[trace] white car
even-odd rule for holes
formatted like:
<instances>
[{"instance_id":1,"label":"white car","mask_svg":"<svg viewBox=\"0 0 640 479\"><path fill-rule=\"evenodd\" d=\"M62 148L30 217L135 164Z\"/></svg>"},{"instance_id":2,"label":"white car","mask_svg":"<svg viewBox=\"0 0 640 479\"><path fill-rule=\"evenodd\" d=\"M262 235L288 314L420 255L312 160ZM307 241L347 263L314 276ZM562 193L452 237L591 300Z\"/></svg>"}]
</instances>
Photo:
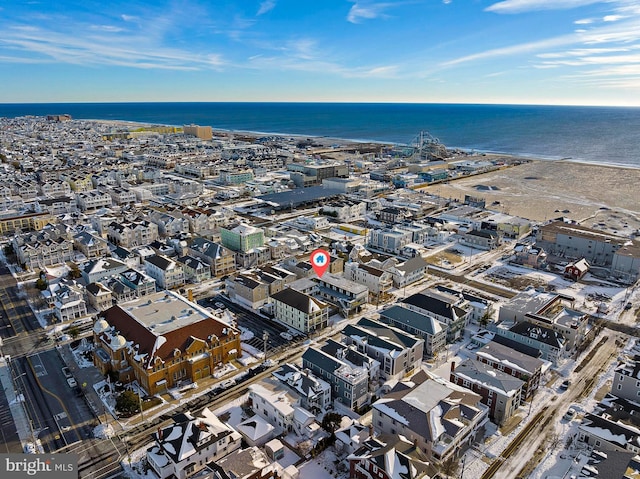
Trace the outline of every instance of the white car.
<instances>
[{"instance_id":1,"label":"white car","mask_svg":"<svg viewBox=\"0 0 640 479\"><path fill-rule=\"evenodd\" d=\"M67 377L67 382L69 386L69 387L74 388L78 386L76 379L72 377L68 378Z\"/></svg>"},{"instance_id":2,"label":"white car","mask_svg":"<svg viewBox=\"0 0 640 479\"><path fill-rule=\"evenodd\" d=\"M564 420L570 421L574 419L577 413L575 409L572 407L570 407L565 413L563 417Z\"/></svg>"},{"instance_id":3,"label":"white car","mask_svg":"<svg viewBox=\"0 0 640 479\"><path fill-rule=\"evenodd\" d=\"M293 337L290 333L286 332L281 332L280 335L283 339L288 340L290 340L289 341L293 339Z\"/></svg>"}]
</instances>

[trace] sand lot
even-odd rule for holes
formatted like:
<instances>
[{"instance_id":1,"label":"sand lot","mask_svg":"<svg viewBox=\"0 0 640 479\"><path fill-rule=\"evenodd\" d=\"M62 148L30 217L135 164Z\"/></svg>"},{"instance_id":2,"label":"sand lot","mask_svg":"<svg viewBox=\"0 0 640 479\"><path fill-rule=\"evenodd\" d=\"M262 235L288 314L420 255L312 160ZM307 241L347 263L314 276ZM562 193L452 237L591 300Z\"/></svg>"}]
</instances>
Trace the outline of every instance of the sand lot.
<instances>
[{"instance_id":1,"label":"sand lot","mask_svg":"<svg viewBox=\"0 0 640 479\"><path fill-rule=\"evenodd\" d=\"M610 167L564 161L546 161L540 160L522 165L429 187L427 191L446 197L464 199L465 193L486 199L487 208L538 221L543 221L563 216L577 221L585 226L605 229L625 236L640 228L640 169Z\"/></svg>"}]
</instances>

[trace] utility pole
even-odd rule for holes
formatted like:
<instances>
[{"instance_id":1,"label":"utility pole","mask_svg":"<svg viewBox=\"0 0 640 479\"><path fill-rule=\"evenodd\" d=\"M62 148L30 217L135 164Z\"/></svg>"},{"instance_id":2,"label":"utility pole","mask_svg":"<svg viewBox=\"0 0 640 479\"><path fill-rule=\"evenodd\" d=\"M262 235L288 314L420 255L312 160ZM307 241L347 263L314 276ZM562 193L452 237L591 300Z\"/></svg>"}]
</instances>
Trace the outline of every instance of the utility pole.
<instances>
[{"instance_id":1,"label":"utility pole","mask_svg":"<svg viewBox=\"0 0 640 479\"><path fill-rule=\"evenodd\" d=\"M267 344L269 337L269 333L266 331L264 331L262 336L263 342L264 353L263 361L266 361L267 357Z\"/></svg>"}]
</instances>

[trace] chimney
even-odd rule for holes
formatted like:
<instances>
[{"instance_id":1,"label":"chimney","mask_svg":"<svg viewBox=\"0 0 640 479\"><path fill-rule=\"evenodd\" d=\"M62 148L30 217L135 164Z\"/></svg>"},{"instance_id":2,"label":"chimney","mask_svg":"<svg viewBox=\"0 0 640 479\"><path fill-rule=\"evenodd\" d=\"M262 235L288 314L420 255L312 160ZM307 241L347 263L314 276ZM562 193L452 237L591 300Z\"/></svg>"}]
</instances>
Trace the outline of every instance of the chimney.
<instances>
[{"instance_id":1,"label":"chimney","mask_svg":"<svg viewBox=\"0 0 640 479\"><path fill-rule=\"evenodd\" d=\"M158 427L157 432L157 436L159 441L162 441L163 437L162 427Z\"/></svg>"},{"instance_id":2,"label":"chimney","mask_svg":"<svg viewBox=\"0 0 640 479\"><path fill-rule=\"evenodd\" d=\"M452 361L451 364L451 372L452 374L455 370L455 361Z\"/></svg>"},{"instance_id":3,"label":"chimney","mask_svg":"<svg viewBox=\"0 0 640 479\"><path fill-rule=\"evenodd\" d=\"M193 292L193 290L192 289L188 289L188 300L192 302L194 301Z\"/></svg>"},{"instance_id":4,"label":"chimney","mask_svg":"<svg viewBox=\"0 0 640 479\"><path fill-rule=\"evenodd\" d=\"M374 429L373 424L369 424L368 428L369 430L369 438L372 439L374 438Z\"/></svg>"}]
</instances>

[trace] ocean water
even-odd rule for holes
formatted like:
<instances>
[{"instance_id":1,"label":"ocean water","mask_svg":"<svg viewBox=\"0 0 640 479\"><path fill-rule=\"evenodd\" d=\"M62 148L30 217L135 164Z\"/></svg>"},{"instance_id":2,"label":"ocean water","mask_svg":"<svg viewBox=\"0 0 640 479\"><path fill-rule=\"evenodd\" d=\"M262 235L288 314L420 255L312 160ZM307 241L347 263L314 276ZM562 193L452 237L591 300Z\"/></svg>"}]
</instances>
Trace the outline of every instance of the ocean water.
<instances>
[{"instance_id":1,"label":"ocean water","mask_svg":"<svg viewBox=\"0 0 640 479\"><path fill-rule=\"evenodd\" d=\"M0 117L10 117L67 113L78 119L123 120L167 125L200 124L223 130L318 136L355 140L411 144L421 131L426 131L449 147L480 151L508 153L546 159L566 159L596 163L640 167L640 108L503 105L330 103L75 103L51 104L0 104Z\"/></svg>"}]
</instances>

